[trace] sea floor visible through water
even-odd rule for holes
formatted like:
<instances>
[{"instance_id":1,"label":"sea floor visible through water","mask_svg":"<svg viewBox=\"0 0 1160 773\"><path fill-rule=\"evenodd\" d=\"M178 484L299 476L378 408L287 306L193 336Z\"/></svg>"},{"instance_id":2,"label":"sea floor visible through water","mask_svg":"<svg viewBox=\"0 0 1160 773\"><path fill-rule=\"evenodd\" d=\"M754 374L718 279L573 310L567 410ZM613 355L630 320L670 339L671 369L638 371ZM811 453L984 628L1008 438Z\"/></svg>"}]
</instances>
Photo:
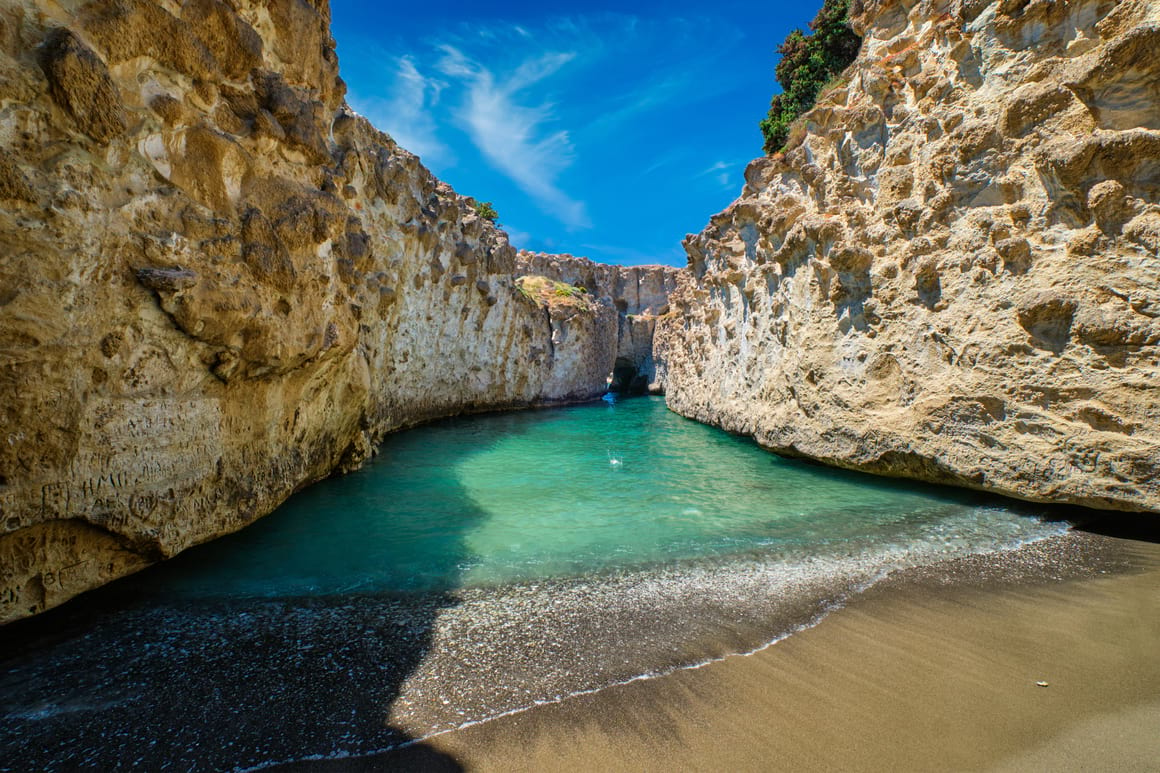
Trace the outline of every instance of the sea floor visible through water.
<instances>
[{"instance_id":1,"label":"sea floor visible through water","mask_svg":"<svg viewBox=\"0 0 1160 773\"><path fill-rule=\"evenodd\" d=\"M1151 773L1160 751L1160 529L1144 515L1119 535L1109 535L1104 513L1088 527L1105 532L1075 531L1012 551L972 556L896 572L814 626L760 651L568 698L441 734L397 750L356 759L289 764L279 770L314 773L398 770L471 771L612 770L636 773L683 771L992 771L999 773L1106 771Z\"/></svg>"},{"instance_id":2,"label":"sea floor visible through water","mask_svg":"<svg viewBox=\"0 0 1160 773\"><path fill-rule=\"evenodd\" d=\"M1082 549L1058 511L972 494L853 474L775 457L746 440L671 415L658 398L451 420L393 436L365 470L309 488L255 526L0 633L0 770L122 769L248 770L309 761L358 759L494 718L753 651L804 630L884 578L915 571L949 572L969 559L1025 566L1028 577L1044 579L1116 569L1114 556Z\"/></svg>"}]
</instances>

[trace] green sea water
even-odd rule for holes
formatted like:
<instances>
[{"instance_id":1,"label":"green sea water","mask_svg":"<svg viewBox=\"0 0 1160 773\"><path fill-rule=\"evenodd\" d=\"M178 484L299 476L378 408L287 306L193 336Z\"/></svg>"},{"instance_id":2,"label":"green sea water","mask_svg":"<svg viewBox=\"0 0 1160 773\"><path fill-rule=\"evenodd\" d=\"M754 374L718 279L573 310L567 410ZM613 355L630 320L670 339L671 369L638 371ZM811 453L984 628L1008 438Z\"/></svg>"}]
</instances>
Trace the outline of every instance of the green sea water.
<instances>
[{"instance_id":1,"label":"green sea water","mask_svg":"<svg viewBox=\"0 0 1160 773\"><path fill-rule=\"evenodd\" d=\"M448 420L391 436L364 469L308 487L258 523L5 631L0 653L0 770L260 770L313 761L343 761L544 703L758 649L813 624L892 571L1011 548L1065 531L1067 525L1035 517L997 498L844 472L774 456L745 439L677 417L656 397Z\"/></svg>"},{"instance_id":2,"label":"green sea water","mask_svg":"<svg viewBox=\"0 0 1160 773\"><path fill-rule=\"evenodd\" d=\"M352 475L326 480L294 496L275 513L238 534L193 551L171 563L161 580L149 578L162 592L200 596L269 597L373 591L449 590L575 576L752 552L785 556L845 556L987 550L1058 530L973 494L868 476L781 458L746 440L668 412L662 398L637 398L554 409L478 416L440 422L390 437L373 461Z\"/></svg>"}]
</instances>

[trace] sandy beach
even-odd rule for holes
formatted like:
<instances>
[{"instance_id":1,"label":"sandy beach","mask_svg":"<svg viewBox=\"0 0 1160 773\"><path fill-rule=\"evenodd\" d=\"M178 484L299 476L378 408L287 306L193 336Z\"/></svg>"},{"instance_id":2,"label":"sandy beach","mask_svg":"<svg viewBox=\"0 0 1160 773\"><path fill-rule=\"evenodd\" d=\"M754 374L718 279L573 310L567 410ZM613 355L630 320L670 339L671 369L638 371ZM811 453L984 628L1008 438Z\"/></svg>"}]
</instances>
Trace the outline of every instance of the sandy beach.
<instances>
[{"instance_id":1,"label":"sandy beach","mask_svg":"<svg viewBox=\"0 0 1160 773\"><path fill-rule=\"evenodd\" d=\"M1155 770L1160 751L1160 549L1154 533L1125 538L1079 532L1008 556L961 560L955 566L902 573L878 585L820 623L759 652L571 698L434 737L406 749L372 758L311 764L311 770L460 769L487 771L542 770L668 771L673 770L1122 770Z\"/></svg>"}]
</instances>

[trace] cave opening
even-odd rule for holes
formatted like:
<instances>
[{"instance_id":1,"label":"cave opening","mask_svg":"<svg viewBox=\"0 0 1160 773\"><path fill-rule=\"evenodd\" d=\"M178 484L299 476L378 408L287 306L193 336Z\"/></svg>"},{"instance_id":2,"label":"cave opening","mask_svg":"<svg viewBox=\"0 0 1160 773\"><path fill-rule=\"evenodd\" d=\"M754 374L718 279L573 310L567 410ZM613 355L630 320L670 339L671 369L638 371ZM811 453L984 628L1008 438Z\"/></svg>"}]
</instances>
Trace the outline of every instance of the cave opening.
<instances>
[{"instance_id":1,"label":"cave opening","mask_svg":"<svg viewBox=\"0 0 1160 773\"><path fill-rule=\"evenodd\" d=\"M608 391L625 395L642 395L648 392L648 378L646 374L642 373L636 364L625 358L617 358L615 362Z\"/></svg>"}]
</instances>

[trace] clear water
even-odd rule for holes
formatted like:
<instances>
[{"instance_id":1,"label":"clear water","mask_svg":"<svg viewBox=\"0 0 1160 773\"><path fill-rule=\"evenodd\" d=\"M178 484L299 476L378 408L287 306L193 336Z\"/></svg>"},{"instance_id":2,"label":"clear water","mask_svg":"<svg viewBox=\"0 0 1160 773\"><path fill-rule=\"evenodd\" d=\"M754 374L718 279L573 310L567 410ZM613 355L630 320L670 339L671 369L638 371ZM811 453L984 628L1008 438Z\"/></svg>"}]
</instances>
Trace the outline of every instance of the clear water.
<instances>
[{"instance_id":1,"label":"clear water","mask_svg":"<svg viewBox=\"0 0 1160 773\"><path fill-rule=\"evenodd\" d=\"M857 474L780 458L745 440L669 413L662 398L639 398L541 411L497 414L443 422L390 437L373 462L350 476L326 480L294 496L278 512L238 534L186 554L147 581L157 592L206 597L277 597L375 591L442 591L595 573L753 551L786 556L850 555L890 551L949 552L1005 546L1055 529L972 494Z\"/></svg>"},{"instance_id":2,"label":"clear water","mask_svg":"<svg viewBox=\"0 0 1160 773\"><path fill-rule=\"evenodd\" d=\"M892 570L1007 549L1062 532L1066 526L1014 511L1008 503L962 492L864 476L779 458L747 441L670 414L658 398L467 418L438 423L390 437L375 460L357 473L311 486L260 522L39 618L4 629L0 657L0 770L243 770L369 754L471 722L761 647L814 622Z\"/></svg>"}]
</instances>

